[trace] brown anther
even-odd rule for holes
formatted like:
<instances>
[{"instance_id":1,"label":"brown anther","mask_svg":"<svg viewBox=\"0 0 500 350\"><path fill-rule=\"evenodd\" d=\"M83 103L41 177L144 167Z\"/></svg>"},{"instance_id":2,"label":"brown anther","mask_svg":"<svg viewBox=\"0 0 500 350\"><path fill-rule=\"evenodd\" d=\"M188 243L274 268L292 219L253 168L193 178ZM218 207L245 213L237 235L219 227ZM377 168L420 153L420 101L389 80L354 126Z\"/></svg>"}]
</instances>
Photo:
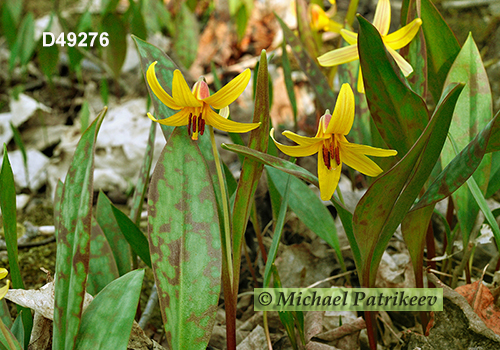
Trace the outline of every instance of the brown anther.
<instances>
[{"instance_id":1,"label":"brown anther","mask_svg":"<svg viewBox=\"0 0 500 350\"><path fill-rule=\"evenodd\" d=\"M197 127L197 117L195 114L193 117L192 128L192 132L195 133L196 133Z\"/></svg>"},{"instance_id":2,"label":"brown anther","mask_svg":"<svg viewBox=\"0 0 500 350\"><path fill-rule=\"evenodd\" d=\"M190 137L191 133L191 128L192 118L192 114L191 112L189 116L188 127L188 134Z\"/></svg>"},{"instance_id":3,"label":"brown anther","mask_svg":"<svg viewBox=\"0 0 500 350\"><path fill-rule=\"evenodd\" d=\"M325 165L328 169L331 169L330 154L329 150L324 146L323 147L323 157Z\"/></svg>"},{"instance_id":4,"label":"brown anther","mask_svg":"<svg viewBox=\"0 0 500 350\"><path fill-rule=\"evenodd\" d=\"M200 113L199 122L199 131L200 135L203 135L205 128L205 123L204 119L203 119L201 114Z\"/></svg>"},{"instance_id":5,"label":"brown anther","mask_svg":"<svg viewBox=\"0 0 500 350\"><path fill-rule=\"evenodd\" d=\"M337 165L340 165L341 161L340 160L340 151L338 146L336 147L335 148L335 152L334 154Z\"/></svg>"}]
</instances>

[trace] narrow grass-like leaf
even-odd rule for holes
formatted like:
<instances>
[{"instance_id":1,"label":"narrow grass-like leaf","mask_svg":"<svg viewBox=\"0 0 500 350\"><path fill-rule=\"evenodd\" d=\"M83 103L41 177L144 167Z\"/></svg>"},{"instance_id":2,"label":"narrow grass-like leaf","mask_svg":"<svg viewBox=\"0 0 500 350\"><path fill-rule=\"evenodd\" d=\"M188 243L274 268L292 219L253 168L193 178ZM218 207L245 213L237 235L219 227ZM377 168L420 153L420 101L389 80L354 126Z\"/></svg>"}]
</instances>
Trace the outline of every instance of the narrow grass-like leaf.
<instances>
[{"instance_id":1,"label":"narrow grass-like leaf","mask_svg":"<svg viewBox=\"0 0 500 350\"><path fill-rule=\"evenodd\" d=\"M78 144L64 183L61 204L61 215L59 223L56 227L57 231L57 248L55 282L53 344L53 350L73 349L76 341L78 330L80 326L89 263L90 247L91 215L92 211L94 158L95 142L99 128L107 111L106 107L82 136Z\"/></svg>"},{"instance_id":2,"label":"narrow grass-like leaf","mask_svg":"<svg viewBox=\"0 0 500 350\"><path fill-rule=\"evenodd\" d=\"M286 88L287 92L292 108L294 120L294 131L297 127L297 103L294 90L294 85L291 74L291 65L288 57L286 41L283 39L282 48L282 65L285 83Z\"/></svg>"},{"instance_id":3,"label":"narrow grass-like leaf","mask_svg":"<svg viewBox=\"0 0 500 350\"><path fill-rule=\"evenodd\" d=\"M264 288L268 288L271 280L271 272L277 253L282 234L285 221L286 214L288 206L288 202L290 185L291 175L287 174L286 177L285 189L276 223L272 241L271 246L269 249L268 256L265 268L263 286Z\"/></svg>"},{"instance_id":4,"label":"narrow grass-like leaf","mask_svg":"<svg viewBox=\"0 0 500 350\"><path fill-rule=\"evenodd\" d=\"M92 218L92 223L90 249L89 272L86 289L88 293L94 296L100 292L104 287L114 280L119 277L119 273L117 267L111 248L102 230L94 218Z\"/></svg>"},{"instance_id":5,"label":"narrow grass-like leaf","mask_svg":"<svg viewBox=\"0 0 500 350\"><path fill-rule=\"evenodd\" d=\"M131 330L137 308L144 275L144 269L132 271L112 282L101 291L94 299L84 312L75 347L76 350L98 349L103 350L113 349L120 350L126 350L129 340ZM107 323L103 328L103 322Z\"/></svg>"},{"instance_id":6,"label":"narrow grass-like leaf","mask_svg":"<svg viewBox=\"0 0 500 350\"><path fill-rule=\"evenodd\" d=\"M143 261L147 266L151 267L151 258L150 258L148 242L147 238L136 224L130 220L130 218L113 205L111 205L112 211L118 225L123 235L129 244L132 249Z\"/></svg>"},{"instance_id":7,"label":"narrow grass-like leaf","mask_svg":"<svg viewBox=\"0 0 500 350\"><path fill-rule=\"evenodd\" d=\"M2 214L5 241L6 243L9 267L13 288L20 289L24 289L24 285L20 271L18 260L17 231L16 195L15 188L14 178L5 143L3 146L3 159L0 174L0 206ZM17 305L17 310L21 313L23 321L24 331L23 330L24 337L23 341L26 348L30 339L32 324L32 317L29 309Z\"/></svg>"},{"instance_id":8,"label":"narrow grass-like leaf","mask_svg":"<svg viewBox=\"0 0 500 350\"><path fill-rule=\"evenodd\" d=\"M152 177L148 199L149 227L149 242L152 264L159 296L161 311L168 343L172 350L189 349L205 349L210 337L214 323L220 289L221 267L221 246L219 222L215 197L208 168L196 142L190 139L182 128L176 128L172 134L159 159Z\"/></svg>"},{"instance_id":9,"label":"narrow grass-like leaf","mask_svg":"<svg viewBox=\"0 0 500 350\"><path fill-rule=\"evenodd\" d=\"M353 220L355 237L358 243L362 259L362 266L358 268L363 286L370 287L374 285L377 268L386 246L396 229L403 219L424 185L438 158L446 138L456 101L464 85L455 85L442 99L438 105L434 114L423 133L408 153L391 169L378 178L367 191L358 204L355 211Z\"/></svg>"},{"instance_id":10,"label":"narrow grass-like leaf","mask_svg":"<svg viewBox=\"0 0 500 350\"><path fill-rule=\"evenodd\" d=\"M332 215L314 192L305 184L297 178L294 177L290 179L290 190L288 204L292 211L294 211L299 219L312 231L325 241L334 249L342 269L345 270L345 266L342 254L335 224ZM288 176L284 173L267 165L266 170L268 175L283 198L284 197L286 188L285 186Z\"/></svg>"},{"instance_id":11,"label":"narrow grass-like leaf","mask_svg":"<svg viewBox=\"0 0 500 350\"><path fill-rule=\"evenodd\" d=\"M238 285L240 268L242 243L250 212L255 191L263 170L263 164L248 158L246 158L243 163L232 212L238 214L233 216L232 220L233 232L233 268L234 274L233 287L234 297L238 294ZM251 131L249 143L249 148L265 153L267 150L269 138L269 98L268 71L266 52L263 50L260 56L259 71L258 69L257 78L255 106L253 122L262 124L258 128Z\"/></svg>"},{"instance_id":12,"label":"narrow grass-like leaf","mask_svg":"<svg viewBox=\"0 0 500 350\"><path fill-rule=\"evenodd\" d=\"M276 15L275 15L283 31L284 37L291 48L301 68L307 76L311 85L314 90L323 110L334 108L336 99L335 95L331 89L327 79L318 66L313 58L311 58L309 54L300 41L282 20Z\"/></svg>"},{"instance_id":13,"label":"narrow grass-like leaf","mask_svg":"<svg viewBox=\"0 0 500 350\"><path fill-rule=\"evenodd\" d=\"M13 133L13 138L22 155L25 174L26 179L26 183L29 188L29 179L28 162L26 149L20 133L18 129L11 123L13 122L9 122L11 129Z\"/></svg>"},{"instance_id":14,"label":"narrow grass-like leaf","mask_svg":"<svg viewBox=\"0 0 500 350\"><path fill-rule=\"evenodd\" d=\"M143 163L141 167L139 175L132 200L131 211L129 216L133 222L138 226L140 222L140 217L143 205L144 200L148 186L149 178L151 167L153 160L154 146L156 130L157 123L151 122L150 130L144 158Z\"/></svg>"},{"instance_id":15,"label":"narrow grass-like leaf","mask_svg":"<svg viewBox=\"0 0 500 350\"><path fill-rule=\"evenodd\" d=\"M428 73L427 78L430 91L433 96L437 102L445 85L445 81L449 70L455 58L460 50L460 46L455 36L438 11L430 0L421 0L421 10L422 28L424 33L427 52Z\"/></svg>"},{"instance_id":16,"label":"narrow grass-like leaf","mask_svg":"<svg viewBox=\"0 0 500 350\"><path fill-rule=\"evenodd\" d=\"M121 232L120 228L115 218L112 207L112 203L104 193L100 190L98 197L96 212L96 219L99 225L107 239L113 254L120 277L130 271L132 267L130 246Z\"/></svg>"},{"instance_id":17,"label":"narrow grass-like leaf","mask_svg":"<svg viewBox=\"0 0 500 350\"><path fill-rule=\"evenodd\" d=\"M360 27L358 38L358 46L367 102L373 119L381 136L389 147L398 151L398 157L405 155L420 135L427 124L429 118L427 108L423 99L410 89L399 68L386 50L379 33L377 29L362 17L358 16Z\"/></svg>"},{"instance_id":18,"label":"narrow grass-like leaf","mask_svg":"<svg viewBox=\"0 0 500 350\"><path fill-rule=\"evenodd\" d=\"M34 16L32 12L28 12L24 17L19 28L17 36L16 41L13 46L11 51L11 55L9 63L9 71L12 71L18 58L21 66L25 66L28 62L33 54L35 48L34 33Z\"/></svg>"},{"instance_id":19,"label":"narrow grass-like leaf","mask_svg":"<svg viewBox=\"0 0 500 350\"><path fill-rule=\"evenodd\" d=\"M12 51L12 49L17 37L17 30L22 13L23 5L22 1L14 0L4 0L2 8L2 14L1 21L2 31L5 36L8 46Z\"/></svg>"}]
</instances>

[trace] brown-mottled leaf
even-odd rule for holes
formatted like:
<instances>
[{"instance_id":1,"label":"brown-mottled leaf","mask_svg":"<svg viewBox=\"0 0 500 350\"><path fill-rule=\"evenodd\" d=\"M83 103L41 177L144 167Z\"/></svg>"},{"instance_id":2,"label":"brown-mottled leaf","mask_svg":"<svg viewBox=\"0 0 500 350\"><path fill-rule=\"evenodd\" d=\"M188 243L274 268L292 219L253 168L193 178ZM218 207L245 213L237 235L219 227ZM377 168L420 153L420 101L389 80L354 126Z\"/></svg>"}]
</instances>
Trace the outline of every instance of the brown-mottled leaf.
<instances>
[{"instance_id":1,"label":"brown-mottled leaf","mask_svg":"<svg viewBox=\"0 0 500 350\"><path fill-rule=\"evenodd\" d=\"M160 306L166 334L166 338L172 350L189 349L205 349L209 340L214 323L221 283L221 246L219 222L216 202L211 179L208 168L196 142L190 139L183 128L176 128L167 143L159 159L152 177L148 198L149 228L149 242L152 264L159 296Z\"/></svg>"}]
</instances>

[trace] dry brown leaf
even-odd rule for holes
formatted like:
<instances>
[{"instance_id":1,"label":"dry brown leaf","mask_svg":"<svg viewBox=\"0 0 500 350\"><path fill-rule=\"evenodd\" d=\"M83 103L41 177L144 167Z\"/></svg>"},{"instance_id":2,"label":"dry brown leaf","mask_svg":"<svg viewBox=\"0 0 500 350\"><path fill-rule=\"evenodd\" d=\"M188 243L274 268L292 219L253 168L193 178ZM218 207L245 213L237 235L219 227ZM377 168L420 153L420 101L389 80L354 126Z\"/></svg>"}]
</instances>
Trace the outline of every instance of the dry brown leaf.
<instances>
[{"instance_id":1,"label":"dry brown leaf","mask_svg":"<svg viewBox=\"0 0 500 350\"><path fill-rule=\"evenodd\" d=\"M500 309L495 304L494 298L489 288L483 285L481 281L476 281L474 283L462 286L455 289L458 293L465 297L467 301L479 317L483 320L486 325L496 333L500 335Z\"/></svg>"}]
</instances>

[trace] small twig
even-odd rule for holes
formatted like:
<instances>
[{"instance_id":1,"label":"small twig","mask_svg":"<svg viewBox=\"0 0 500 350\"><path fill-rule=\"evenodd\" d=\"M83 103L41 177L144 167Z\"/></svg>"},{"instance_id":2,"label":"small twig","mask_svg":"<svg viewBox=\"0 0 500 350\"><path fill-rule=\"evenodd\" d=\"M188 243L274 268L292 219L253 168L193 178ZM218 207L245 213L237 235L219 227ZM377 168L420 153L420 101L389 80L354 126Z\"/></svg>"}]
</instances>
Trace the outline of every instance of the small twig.
<instances>
[{"instance_id":1,"label":"small twig","mask_svg":"<svg viewBox=\"0 0 500 350\"><path fill-rule=\"evenodd\" d=\"M347 271L337 275L329 277L320 281L314 283L306 288L313 288L322 283L335 279L345 276L346 276L355 272L354 270L350 271Z\"/></svg>"}]
</instances>

